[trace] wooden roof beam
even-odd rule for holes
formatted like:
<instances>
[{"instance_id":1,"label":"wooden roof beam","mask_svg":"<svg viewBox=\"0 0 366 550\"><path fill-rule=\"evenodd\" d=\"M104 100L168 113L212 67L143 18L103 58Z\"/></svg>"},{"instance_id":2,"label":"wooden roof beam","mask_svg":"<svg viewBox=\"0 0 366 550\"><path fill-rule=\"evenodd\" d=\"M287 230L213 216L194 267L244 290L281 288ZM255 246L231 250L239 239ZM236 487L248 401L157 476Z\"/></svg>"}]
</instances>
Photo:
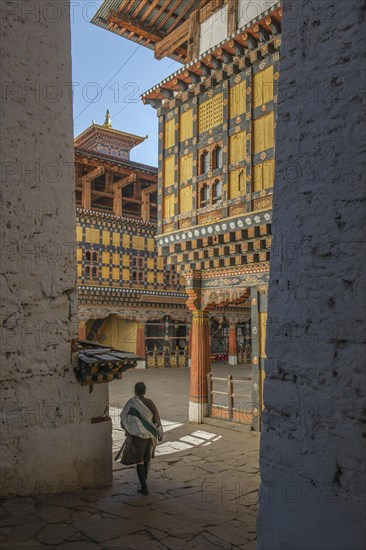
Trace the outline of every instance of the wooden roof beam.
<instances>
[{"instance_id":1,"label":"wooden roof beam","mask_svg":"<svg viewBox=\"0 0 366 550\"><path fill-rule=\"evenodd\" d=\"M196 84L201 82L201 79L202 77L196 73L190 70L188 70L187 73L188 73L187 76L189 76L192 80L192 82Z\"/></svg>"},{"instance_id":2,"label":"wooden roof beam","mask_svg":"<svg viewBox=\"0 0 366 550\"><path fill-rule=\"evenodd\" d=\"M209 66L202 62L199 62L199 67L202 71L204 76L207 77L211 76L211 68Z\"/></svg>"},{"instance_id":3,"label":"wooden roof beam","mask_svg":"<svg viewBox=\"0 0 366 550\"><path fill-rule=\"evenodd\" d=\"M90 182L101 176L105 174L105 167L103 166L96 168L87 174L86 174L83 176L82 176L81 180L86 180L89 182Z\"/></svg>"},{"instance_id":4,"label":"wooden roof beam","mask_svg":"<svg viewBox=\"0 0 366 550\"><path fill-rule=\"evenodd\" d=\"M126 202L137 204L142 204L142 200L141 199L137 199L132 197L127 197L124 195L123 194L122 199L125 203Z\"/></svg>"},{"instance_id":5,"label":"wooden roof beam","mask_svg":"<svg viewBox=\"0 0 366 550\"><path fill-rule=\"evenodd\" d=\"M114 183L113 186L118 189L121 189L132 183L135 183L136 179L137 181L137 177L136 173L132 173L126 178L122 178Z\"/></svg>"},{"instance_id":6,"label":"wooden roof beam","mask_svg":"<svg viewBox=\"0 0 366 550\"><path fill-rule=\"evenodd\" d=\"M91 194L97 197L101 198L105 197L106 198L113 198L113 193L110 193L102 191L95 190L91 189Z\"/></svg>"},{"instance_id":7,"label":"wooden roof beam","mask_svg":"<svg viewBox=\"0 0 366 550\"><path fill-rule=\"evenodd\" d=\"M146 11L141 17L141 21L143 21L149 16L152 11L156 6L159 2L159 0L153 0L153 1L149 6ZM146 4L140 0L140 4L137 10L134 14L135 16Z\"/></svg>"},{"instance_id":8,"label":"wooden roof beam","mask_svg":"<svg viewBox=\"0 0 366 550\"><path fill-rule=\"evenodd\" d=\"M174 79L173 80L173 84L178 87L179 91L186 91L189 87L189 85L185 82L184 81L177 78L176 78Z\"/></svg>"},{"instance_id":9,"label":"wooden roof beam","mask_svg":"<svg viewBox=\"0 0 366 550\"><path fill-rule=\"evenodd\" d=\"M125 16L121 17L120 15L115 12L111 11L108 17L108 21L126 29L127 30L154 42L158 42L162 40L163 36L159 31L153 31L151 27L144 24L129 17Z\"/></svg>"},{"instance_id":10,"label":"wooden roof beam","mask_svg":"<svg viewBox=\"0 0 366 550\"><path fill-rule=\"evenodd\" d=\"M172 54L176 49L184 43L188 41L189 33L189 26L190 22L189 19L181 25L174 31L169 34L158 43L156 44L155 49L155 58L160 60L161 59Z\"/></svg>"},{"instance_id":11,"label":"wooden roof beam","mask_svg":"<svg viewBox=\"0 0 366 550\"><path fill-rule=\"evenodd\" d=\"M169 0L163 0L163 4L161 6L157 6L157 12L152 17L150 21L149 22L150 25L152 25L165 13L169 3Z\"/></svg>"},{"instance_id":12,"label":"wooden roof beam","mask_svg":"<svg viewBox=\"0 0 366 550\"><path fill-rule=\"evenodd\" d=\"M223 65L223 62L212 54L209 54L206 58L207 62L211 63L214 69L217 70L221 70Z\"/></svg>"},{"instance_id":13,"label":"wooden roof beam","mask_svg":"<svg viewBox=\"0 0 366 550\"><path fill-rule=\"evenodd\" d=\"M160 107L161 107L162 100L158 98L154 99L147 98L143 98L143 102L144 104L148 104L154 108L157 109Z\"/></svg>"},{"instance_id":14,"label":"wooden roof beam","mask_svg":"<svg viewBox=\"0 0 366 550\"><path fill-rule=\"evenodd\" d=\"M143 189L142 188L142 193L145 194L151 194L157 191L158 189L158 183L151 185L150 186Z\"/></svg>"}]
</instances>

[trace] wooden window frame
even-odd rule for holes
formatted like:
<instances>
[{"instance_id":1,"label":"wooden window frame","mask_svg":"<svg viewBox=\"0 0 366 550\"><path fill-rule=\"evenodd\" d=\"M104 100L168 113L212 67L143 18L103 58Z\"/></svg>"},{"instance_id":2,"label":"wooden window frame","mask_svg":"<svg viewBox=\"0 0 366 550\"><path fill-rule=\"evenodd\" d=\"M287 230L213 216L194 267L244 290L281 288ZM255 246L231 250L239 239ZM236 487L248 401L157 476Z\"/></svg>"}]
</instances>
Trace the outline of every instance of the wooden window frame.
<instances>
[{"instance_id":1,"label":"wooden window frame","mask_svg":"<svg viewBox=\"0 0 366 550\"><path fill-rule=\"evenodd\" d=\"M100 255L100 251L94 250L85 250L84 262L84 275L86 279L90 280L99 279L100 275L99 267Z\"/></svg>"},{"instance_id":2,"label":"wooden window frame","mask_svg":"<svg viewBox=\"0 0 366 550\"><path fill-rule=\"evenodd\" d=\"M224 168L223 167L223 145L218 143L213 150L212 159L212 164L213 170L220 169ZM218 154L220 154L220 162L218 162Z\"/></svg>"},{"instance_id":3,"label":"wooden window frame","mask_svg":"<svg viewBox=\"0 0 366 550\"><path fill-rule=\"evenodd\" d=\"M224 165L224 157L223 159L224 152L223 141L221 140L209 145L205 146L198 150L198 155L199 175L206 175L210 172L217 170L222 170ZM215 164L215 151L220 148L222 157L221 160L221 166L217 167ZM204 155L209 153L209 170L205 172L205 168L203 164L204 160Z\"/></svg>"},{"instance_id":4,"label":"wooden window frame","mask_svg":"<svg viewBox=\"0 0 366 550\"><path fill-rule=\"evenodd\" d=\"M217 206L223 199L222 195L223 191L223 182L221 177L216 177L209 180L206 180L200 183L198 188L199 194L199 201L198 210L209 207ZM215 187L217 184L221 184L221 195L217 197L214 193ZM202 199L202 194L204 189L208 189L208 198L205 200Z\"/></svg>"}]
</instances>

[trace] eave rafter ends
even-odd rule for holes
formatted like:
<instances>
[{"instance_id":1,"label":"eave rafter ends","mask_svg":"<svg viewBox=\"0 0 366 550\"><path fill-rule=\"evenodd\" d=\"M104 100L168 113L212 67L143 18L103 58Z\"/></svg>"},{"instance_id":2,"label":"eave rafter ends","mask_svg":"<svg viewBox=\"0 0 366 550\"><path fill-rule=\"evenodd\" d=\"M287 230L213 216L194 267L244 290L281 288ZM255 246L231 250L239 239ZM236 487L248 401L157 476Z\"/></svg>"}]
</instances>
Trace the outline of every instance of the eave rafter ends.
<instances>
[{"instance_id":1,"label":"eave rafter ends","mask_svg":"<svg viewBox=\"0 0 366 550\"><path fill-rule=\"evenodd\" d=\"M221 70L225 71L227 64L238 65L241 59L245 58L249 67L249 53L260 49L264 44L273 45L275 38L281 31L281 22L282 10L281 5L279 1L276 5L248 23L214 47L208 50L162 81L141 95L141 100L155 108L161 107L165 102L175 98L180 94L193 88L208 77L213 77Z\"/></svg>"}]
</instances>

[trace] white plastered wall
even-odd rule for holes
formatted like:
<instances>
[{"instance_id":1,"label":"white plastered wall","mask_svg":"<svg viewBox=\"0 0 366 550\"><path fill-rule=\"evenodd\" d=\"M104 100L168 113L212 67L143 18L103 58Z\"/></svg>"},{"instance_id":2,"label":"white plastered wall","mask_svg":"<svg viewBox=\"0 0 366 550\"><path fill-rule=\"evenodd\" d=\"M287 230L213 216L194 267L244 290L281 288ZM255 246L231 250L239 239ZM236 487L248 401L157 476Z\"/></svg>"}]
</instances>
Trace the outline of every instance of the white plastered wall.
<instances>
[{"instance_id":1,"label":"white plastered wall","mask_svg":"<svg viewBox=\"0 0 366 550\"><path fill-rule=\"evenodd\" d=\"M1 496L56 492L86 486L101 486L111 483L112 458L111 423L108 417L108 384L96 386L91 394L88 387L81 387L74 376L71 354L71 343L76 333L76 301L75 232L74 165L71 83L71 51L69 2L2 2L1 65L2 102L1 107L2 132L1 155L2 171L2 206L1 229L2 257L1 294L1 421Z\"/></svg>"}]
</instances>

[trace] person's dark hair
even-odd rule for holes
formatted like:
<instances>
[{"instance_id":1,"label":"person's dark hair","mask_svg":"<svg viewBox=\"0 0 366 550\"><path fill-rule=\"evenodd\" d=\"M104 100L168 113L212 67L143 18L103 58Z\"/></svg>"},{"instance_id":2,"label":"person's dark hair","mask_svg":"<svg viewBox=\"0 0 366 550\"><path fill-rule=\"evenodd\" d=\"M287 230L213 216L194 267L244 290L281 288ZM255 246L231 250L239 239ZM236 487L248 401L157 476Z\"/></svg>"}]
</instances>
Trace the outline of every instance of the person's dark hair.
<instances>
[{"instance_id":1,"label":"person's dark hair","mask_svg":"<svg viewBox=\"0 0 366 550\"><path fill-rule=\"evenodd\" d=\"M135 384L135 394L138 396L144 396L146 392L146 387L144 383L143 382L139 382Z\"/></svg>"}]
</instances>

